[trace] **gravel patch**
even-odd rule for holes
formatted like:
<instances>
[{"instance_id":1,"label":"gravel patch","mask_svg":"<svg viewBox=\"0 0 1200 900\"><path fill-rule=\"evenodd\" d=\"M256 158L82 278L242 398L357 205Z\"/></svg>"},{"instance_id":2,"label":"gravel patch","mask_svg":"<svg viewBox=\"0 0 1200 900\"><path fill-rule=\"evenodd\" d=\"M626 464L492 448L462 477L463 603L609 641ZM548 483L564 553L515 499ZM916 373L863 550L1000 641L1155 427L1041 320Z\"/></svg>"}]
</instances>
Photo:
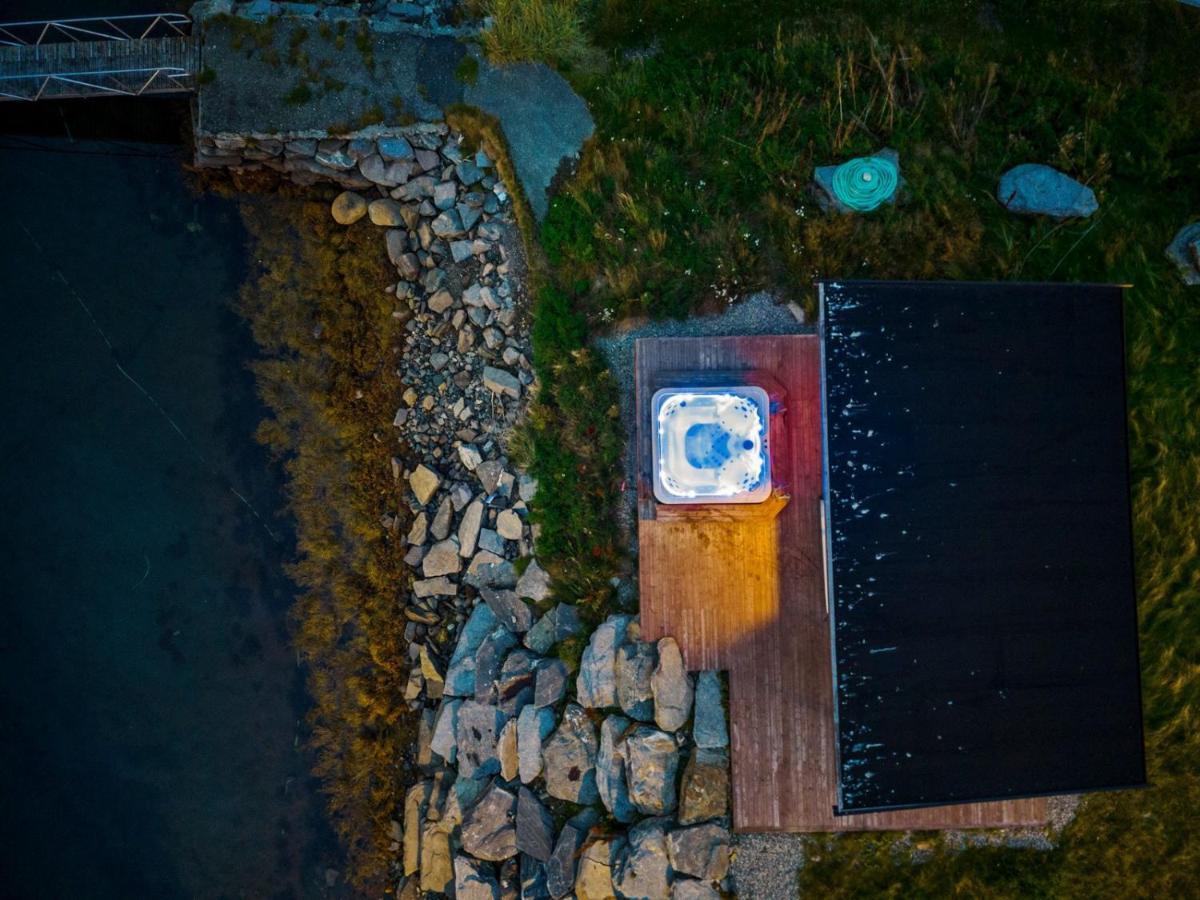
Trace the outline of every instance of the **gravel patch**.
<instances>
[{"instance_id":1,"label":"gravel patch","mask_svg":"<svg viewBox=\"0 0 1200 900\"><path fill-rule=\"evenodd\" d=\"M731 868L731 879L734 895L742 900L780 900L797 896L797 876L804 863L808 839L802 834L759 834L735 834L733 841L734 856Z\"/></svg>"}]
</instances>

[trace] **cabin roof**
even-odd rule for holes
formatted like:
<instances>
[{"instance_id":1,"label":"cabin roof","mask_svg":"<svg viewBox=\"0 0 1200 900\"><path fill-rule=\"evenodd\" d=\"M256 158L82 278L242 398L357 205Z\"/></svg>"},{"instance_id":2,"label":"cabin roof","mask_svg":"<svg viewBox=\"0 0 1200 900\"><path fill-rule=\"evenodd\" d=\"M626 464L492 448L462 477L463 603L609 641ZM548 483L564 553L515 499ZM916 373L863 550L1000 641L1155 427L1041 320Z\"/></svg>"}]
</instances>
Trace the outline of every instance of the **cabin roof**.
<instances>
[{"instance_id":1,"label":"cabin roof","mask_svg":"<svg viewBox=\"0 0 1200 900\"><path fill-rule=\"evenodd\" d=\"M839 812L858 812L1134 786L1145 782L1129 496L1121 288L1112 286L937 283L837 282L821 284L828 581L831 600Z\"/></svg>"}]
</instances>

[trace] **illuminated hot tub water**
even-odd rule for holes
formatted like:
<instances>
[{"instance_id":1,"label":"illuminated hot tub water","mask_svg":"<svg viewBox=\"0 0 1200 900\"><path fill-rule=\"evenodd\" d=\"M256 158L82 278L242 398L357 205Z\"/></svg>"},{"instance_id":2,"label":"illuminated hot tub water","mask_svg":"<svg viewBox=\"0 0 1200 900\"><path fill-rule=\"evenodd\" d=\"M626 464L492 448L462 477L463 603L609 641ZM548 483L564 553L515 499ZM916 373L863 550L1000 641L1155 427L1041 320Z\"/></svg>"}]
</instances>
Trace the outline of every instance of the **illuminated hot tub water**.
<instances>
[{"instance_id":1,"label":"illuminated hot tub water","mask_svg":"<svg viewBox=\"0 0 1200 900\"><path fill-rule=\"evenodd\" d=\"M662 503L748 503L761 501L769 495L771 487L767 435L769 400L764 389L749 386L690 390L673 388L656 391L652 401L652 412L656 426L654 449L655 495Z\"/></svg>"}]
</instances>

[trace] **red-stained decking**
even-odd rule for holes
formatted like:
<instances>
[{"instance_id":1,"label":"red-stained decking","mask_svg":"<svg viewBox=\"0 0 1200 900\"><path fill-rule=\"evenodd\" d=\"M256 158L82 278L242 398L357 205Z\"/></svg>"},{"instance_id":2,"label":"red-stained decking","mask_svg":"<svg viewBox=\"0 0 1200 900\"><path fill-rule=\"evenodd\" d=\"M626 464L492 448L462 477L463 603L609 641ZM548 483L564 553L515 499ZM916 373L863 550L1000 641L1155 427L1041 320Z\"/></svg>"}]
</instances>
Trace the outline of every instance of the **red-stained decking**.
<instances>
[{"instance_id":1,"label":"red-stained decking","mask_svg":"<svg viewBox=\"0 0 1200 900\"><path fill-rule=\"evenodd\" d=\"M644 639L675 636L690 670L715 669L729 671L734 827L740 831L816 831L961 828L1045 823L1046 800L1019 800L835 817L835 769L829 623L825 602L820 509L821 457L819 338L814 335L641 339L635 348L639 516L641 627ZM774 417L771 438L776 496L757 506L670 507L655 503L650 479L649 399L658 388L675 384L724 381L733 372L765 387L782 409Z\"/></svg>"}]
</instances>

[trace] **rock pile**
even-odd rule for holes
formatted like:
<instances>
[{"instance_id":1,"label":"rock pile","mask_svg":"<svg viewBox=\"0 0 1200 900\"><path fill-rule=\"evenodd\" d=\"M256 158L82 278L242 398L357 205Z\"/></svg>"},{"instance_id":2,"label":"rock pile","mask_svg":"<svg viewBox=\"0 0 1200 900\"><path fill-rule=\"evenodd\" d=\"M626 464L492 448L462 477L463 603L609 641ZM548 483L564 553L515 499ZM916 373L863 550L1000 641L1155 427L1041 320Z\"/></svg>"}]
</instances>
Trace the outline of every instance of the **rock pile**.
<instances>
[{"instance_id":1,"label":"rock pile","mask_svg":"<svg viewBox=\"0 0 1200 900\"><path fill-rule=\"evenodd\" d=\"M729 867L728 790L728 737L720 679L707 671L692 682L672 638L653 644L641 641L636 617L614 614L593 631L573 679L564 660L548 655L563 641L581 634L575 608L542 598L536 606L547 609L535 618L525 590L483 590L460 634L444 677L438 707L427 709L419 754L426 777L410 790L403 825L403 883L400 896L418 889L458 897L591 898L715 898ZM627 831L598 828L602 809ZM585 805L557 829L554 816Z\"/></svg>"}]
</instances>

